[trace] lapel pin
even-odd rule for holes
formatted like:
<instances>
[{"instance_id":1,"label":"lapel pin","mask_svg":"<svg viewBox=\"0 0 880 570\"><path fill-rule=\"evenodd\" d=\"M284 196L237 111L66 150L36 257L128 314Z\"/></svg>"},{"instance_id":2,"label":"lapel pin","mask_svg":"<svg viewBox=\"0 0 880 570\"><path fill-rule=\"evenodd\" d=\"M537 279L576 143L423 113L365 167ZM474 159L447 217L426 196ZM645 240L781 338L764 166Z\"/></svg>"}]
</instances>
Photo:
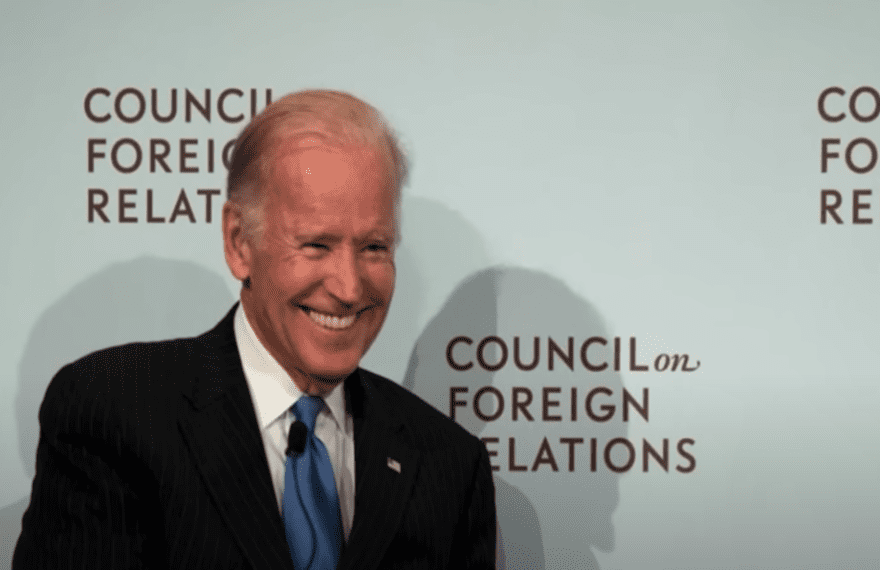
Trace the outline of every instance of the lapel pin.
<instances>
[{"instance_id":1,"label":"lapel pin","mask_svg":"<svg viewBox=\"0 0 880 570\"><path fill-rule=\"evenodd\" d=\"M401 473L401 464L397 461L389 457L387 459L387 466L398 474Z\"/></svg>"}]
</instances>

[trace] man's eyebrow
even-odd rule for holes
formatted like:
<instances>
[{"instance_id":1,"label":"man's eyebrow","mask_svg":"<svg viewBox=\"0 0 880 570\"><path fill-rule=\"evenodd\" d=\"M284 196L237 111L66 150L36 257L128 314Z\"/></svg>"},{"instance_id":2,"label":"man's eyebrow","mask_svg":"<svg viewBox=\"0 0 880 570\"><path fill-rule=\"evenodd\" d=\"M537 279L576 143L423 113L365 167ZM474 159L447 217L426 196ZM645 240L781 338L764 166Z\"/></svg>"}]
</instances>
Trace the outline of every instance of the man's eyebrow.
<instances>
[{"instance_id":1,"label":"man's eyebrow","mask_svg":"<svg viewBox=\"0 0 880 570\"><path fill-rule=\"evenodd\" d=\"M298 242L337 242L342 240L341 236L334 233L319 230L314 232L304 231L300 232L294 235L294 239Z\"/></svg>"}]
</instances>

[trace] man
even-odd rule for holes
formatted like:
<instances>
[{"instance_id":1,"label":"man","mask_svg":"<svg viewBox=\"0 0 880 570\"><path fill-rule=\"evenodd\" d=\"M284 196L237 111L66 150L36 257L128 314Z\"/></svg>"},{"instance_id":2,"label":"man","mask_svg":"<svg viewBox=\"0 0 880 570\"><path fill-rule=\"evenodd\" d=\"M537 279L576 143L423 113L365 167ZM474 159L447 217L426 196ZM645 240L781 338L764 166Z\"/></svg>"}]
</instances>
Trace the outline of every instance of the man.
<instances>
[{"instance_id":1,"label":"man","mask_svg":"<svg viewBox=\"0 0 880 570\"><path fill-rule=\"evenodd\" d=\"M223 209L224 254L231 271L242 282L241 301L214 329L197 338L117 347L94 353L62 369L51 382L40 411L41 430L33 492L13 561L13 568L491 568L495 543L494 493L486 448L456 424L393 382L358 368L359 361L379 332L393 294L400 194L407 168L393 136L376 110L350 95L325 90L291 94L272 104L246 127L237 141L228 177L228 200Z\"/></svg>"}]
</instances>

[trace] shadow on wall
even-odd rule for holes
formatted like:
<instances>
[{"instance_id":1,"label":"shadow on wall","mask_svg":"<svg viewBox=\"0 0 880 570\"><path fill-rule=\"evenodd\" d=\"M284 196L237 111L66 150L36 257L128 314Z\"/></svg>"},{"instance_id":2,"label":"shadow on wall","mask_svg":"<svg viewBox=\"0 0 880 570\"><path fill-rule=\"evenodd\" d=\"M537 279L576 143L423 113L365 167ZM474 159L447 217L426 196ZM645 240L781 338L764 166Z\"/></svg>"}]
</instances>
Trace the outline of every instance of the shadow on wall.
<instances>
[{"instance_id":1,"label":"shadow on wall","mask_svg":"<svg viewBox=\"0 0 880 570\"><path fill-rule=\"evenodd\" d=\"M220 276L193 263L149 257L141 257L131 261L113 264L77 285L44 312L30 333L19 368L19 385L15 403L21 459L30 478L34 476L35 451L39 435L38 409L50 380L62 366L96 350L133 341L145 341L198 335L214 326L230 308L235 299ZM20 532L21 517L29 502L29 496L0 509L0 568L9 568L15 542Z\"/></svg>"},{"instance_id":2,"label":"shadow on wall","mask_svg":"<svg viewBox=\"0 0 880 570\"><path fill-rule=\"evenodd\" d=\"M499 532L498 567L511 570L600 568L590 547L605 551L614 549L614 532L611 516L618 503L618 474L607 470L591 471L585 445L580 445L575 470L570 473L567 446L558 446L559 438L595 438L601 442L626 435L626 424L619 422L562 421L549 423L541 421L540 396L542 386L562 386L559 401L575 386L579 391L580 416L584 416L583 399L589 387L602 385L620 395L622 384L619 372L587 373L584 369L568 370L557 362L555 371L548 371L546 348L548 335L564 345L569 336L582 340L592 336L606 336L604 323L596 310L559 280L545 273L512 267L497 267L477 272L462 282L422 333L411 356L403 384L444 413L450 415L450 387L467 387L467 394L456 394L456 399L469 401L468 406L456 408L456 420L474 435L499 438L493 463L499 467L495 477ZM537 366L526 372L513 365L513 354L508 354L506 365L493 372L477 364L474 357L479 340L494 335L504 340L511 351L513 336L521 337L524 364L533 356L532 339L539 336L542 344ZM509 437L515 438L520 448L518 463L530 463L544 436L554 444L558 471L541 464L541 470L512 473L508 470ZM472 411L472 396L483 386L493 386L507 399L505 412L489 424ZM511 421L510 398L512 386L529 387L536 396L530 408L535 421ZM457 344L454 353L460 364L475 362L468 370L457 371L447 361L447 344L458 335L472 338L473 345ZM500 363L500 354L486 351L486 362ZM568 401L558 409L568 410Z\"/></svg>"}]
</instances>

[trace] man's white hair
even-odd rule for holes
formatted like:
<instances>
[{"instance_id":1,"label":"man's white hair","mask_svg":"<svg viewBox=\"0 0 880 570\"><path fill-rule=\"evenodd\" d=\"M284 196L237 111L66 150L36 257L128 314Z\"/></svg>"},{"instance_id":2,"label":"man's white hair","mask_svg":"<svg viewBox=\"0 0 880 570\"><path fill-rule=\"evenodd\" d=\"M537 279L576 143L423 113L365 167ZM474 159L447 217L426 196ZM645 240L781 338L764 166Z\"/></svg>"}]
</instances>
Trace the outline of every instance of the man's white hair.
<instances>
[{"instance_id":1,"label":"man's white hair","mask_svg":"<svg viewBox=\"0 0 880 570\"><path fill-rule=\"evenodd\" d=\"M266 182L269 175L271 152L280 141L315 139L316 143L333 147L364 146L376 151L384 164L395 209L395 240L399 240L399 214L401 191L407 179L408 163L393 131L378 110L361 100L347 93L329 90L307 90L289 94L270 104L243 129L235 143L227 178L227 198L241 207L243 232L257 242L262 234L265 217Z\"/></svg>"}]
</instances>

